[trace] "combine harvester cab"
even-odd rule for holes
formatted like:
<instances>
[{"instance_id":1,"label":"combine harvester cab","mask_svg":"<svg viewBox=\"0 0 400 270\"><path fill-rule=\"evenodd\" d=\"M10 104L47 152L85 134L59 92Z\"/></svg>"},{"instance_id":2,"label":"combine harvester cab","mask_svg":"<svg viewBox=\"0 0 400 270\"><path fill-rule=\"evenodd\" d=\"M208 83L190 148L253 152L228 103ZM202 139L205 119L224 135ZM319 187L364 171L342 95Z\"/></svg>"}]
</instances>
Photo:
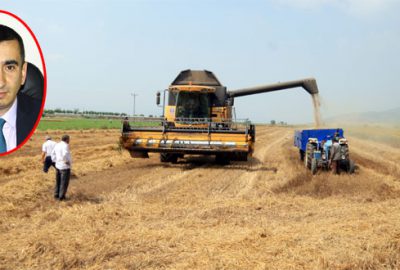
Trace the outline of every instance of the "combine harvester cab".
<instances>
[{"instance_id":1,"label":"combine harvester cab","mask_svg":"<svg viewBox=\"0 0 400 270\"><path fill-rule=\"evenodd\" d=\"M131 153L132 157L138 157L147 158L149 152L159 152L161 162L175 162L187 154L215 155L217 163L227 163L231 160L245 161L254 153L255 133L255 127L249 120L235 120L233 106L235 97L250 95L298 87L302 87L312 95L319 93L315 79L309 79L279 83L229 91L223 86L211 71L183 70L164 92L162 108L165 115L160 119L151 118L145 119L134 118L125 122L120 141L121 145ZM157 105L160 106L161 94L157 92Z\"/></svg>"},{"instance_id":2,"label":"combine harvester cab","mask_svg":"<svg viewBox=\"0 0 400 270\"><path fill-rule=\"evenodd\" d=\"M340 162L340 169L349 173L354 173L355 167L354 161L350 159L347 139L344 138L343 133L343 129L311 129L307 130L299 130L295 131L294 140L294 144L299 150L300 158L304 163L306 167L311 170L312 174L316 174L319 169L329 170L330 151L332 144L332 140L336 137L340 146L340 154L341 158Z\"/></svg>"}]
</instances>

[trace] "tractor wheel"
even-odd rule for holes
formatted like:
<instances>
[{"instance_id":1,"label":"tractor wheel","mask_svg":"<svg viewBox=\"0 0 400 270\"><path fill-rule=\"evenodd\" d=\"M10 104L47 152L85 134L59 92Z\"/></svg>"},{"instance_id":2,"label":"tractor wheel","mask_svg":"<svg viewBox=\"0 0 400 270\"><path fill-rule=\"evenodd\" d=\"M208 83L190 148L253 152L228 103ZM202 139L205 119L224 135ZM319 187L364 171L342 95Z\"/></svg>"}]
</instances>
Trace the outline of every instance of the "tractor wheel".
<instances>
[{"instance_id":1,"label":"tractor wheel","mask_svg":"<svg viewBox=\"0 0 400 270\"><path fill-rule=\"evenodd\" d=\"M308 165L308 153L306 152L304 156L304 167L305 165L307 169L308 168L307 163Z\"/></svg>"},{"instance_id":2,"label":"tractor wheel","mask_svg":"<svg viewBox=\"0 0 400 270\"><path fill-rule=\"evenodd\" d=\"M353 174L355 170L355 164L353 160L349 160L348 169L348 173Z\"/></svg>"},{"instance_id":3,"label":"tractor wheel","mask_svg":"<svg viewBox=\"0 0 400 270\"><path fill-rule=\"evenodd\" d=\"M315 175L317 171L317 161L314 157L311 162L311 171L313 175Z\"/></svg>"},{"instance_id":4,"label":"tractor wheel","mask_svg":"<svg viewBox=\"0 0 400 270\"><path fill-rule=\"evenodd\" d=\"M311 169L311 164L313 157L314 149L315 151L316 147L314 144L308 143L306 148L305 159L305 166L309 169Z\"/></svg>"}]
</instances>

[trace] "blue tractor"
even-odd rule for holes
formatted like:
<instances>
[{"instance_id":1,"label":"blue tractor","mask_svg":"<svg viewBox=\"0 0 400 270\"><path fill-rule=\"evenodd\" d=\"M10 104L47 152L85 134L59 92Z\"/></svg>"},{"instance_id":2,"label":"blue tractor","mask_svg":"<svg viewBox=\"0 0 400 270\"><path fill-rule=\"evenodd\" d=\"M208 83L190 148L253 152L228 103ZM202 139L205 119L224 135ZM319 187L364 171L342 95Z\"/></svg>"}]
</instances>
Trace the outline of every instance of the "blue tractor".
<instances>
[{"instance_id":1,"label":"blue tractor","mask_svg":"<svg viewBox=\"0 0 400 270\"><path fill-rule=\"evenodd\" d=\"M343 135L343 129L311 129L307 130L299 130L295 131L294 140L294 144L299 150L300 158L304 163L307 168L311 170L312 174L316 174L318 169L330 170L330 151L333 139L337 140L340 146L340 153L341 159L339 162L340 170L345 171L349 173L353 173L355 169L354 161L350 160L349 156L349 152L347 139Z\"/></svg>"}]
</instances>

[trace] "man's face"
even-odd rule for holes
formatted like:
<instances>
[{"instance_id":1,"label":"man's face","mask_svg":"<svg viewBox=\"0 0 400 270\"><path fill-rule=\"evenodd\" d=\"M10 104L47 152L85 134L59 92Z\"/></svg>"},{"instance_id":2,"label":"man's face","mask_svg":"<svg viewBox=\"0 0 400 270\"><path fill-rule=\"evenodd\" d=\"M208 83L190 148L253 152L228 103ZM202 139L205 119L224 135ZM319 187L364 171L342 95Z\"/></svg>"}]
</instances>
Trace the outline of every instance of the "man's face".
<instances>
[{"instance_id":1,"label":"man's face","mask_svg":"<svg viewBox=\"0 0 400 270\"><path fill-rule=\"evenodd\" d=\"M8 111L12 105L21 86L25 82L27 65L26 63L22 63L20 52L19 44L17 40L11 40L9 41L1 41L0 44L0 115L2 115Z\"/></svg>"}]
</instances>

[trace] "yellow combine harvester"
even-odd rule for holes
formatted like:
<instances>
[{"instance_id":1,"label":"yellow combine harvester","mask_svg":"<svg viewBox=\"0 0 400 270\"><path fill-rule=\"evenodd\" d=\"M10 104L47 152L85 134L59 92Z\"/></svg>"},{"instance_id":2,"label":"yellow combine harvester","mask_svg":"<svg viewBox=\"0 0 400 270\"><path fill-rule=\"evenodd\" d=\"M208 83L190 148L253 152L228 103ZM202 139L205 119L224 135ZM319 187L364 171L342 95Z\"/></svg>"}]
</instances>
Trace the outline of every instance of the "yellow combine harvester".
<instances>
[{"instance_id":1,"label":"yellow combine harvester","mask_svg":"<svg viewBox=\"0 0 400 270\"><path fill-rule=\"evenodd\" d=\"M154 119L148 120L135 118L125 123L120 140L122 146L130 152L132 157L148 158L148 152L159 152L161 162L175 162L187 154L215 155L218 163L227 163L231 160L238 160L245 161L254 152L255 134L255 127L249 120L239 121L233 118L233 110L234 98L242 96L274 91L297 87L302 87L312 95L319 93L315 79L307 79L273 84L250 88L228 91L218 80L212 72L206 71L185 70L181 72L164 93L164 117L160 119ZM160 105L160 93L157 92L157 105ZM167 104L165 104L166 92L168 92Z\"/></svg>"}]
</instances>

